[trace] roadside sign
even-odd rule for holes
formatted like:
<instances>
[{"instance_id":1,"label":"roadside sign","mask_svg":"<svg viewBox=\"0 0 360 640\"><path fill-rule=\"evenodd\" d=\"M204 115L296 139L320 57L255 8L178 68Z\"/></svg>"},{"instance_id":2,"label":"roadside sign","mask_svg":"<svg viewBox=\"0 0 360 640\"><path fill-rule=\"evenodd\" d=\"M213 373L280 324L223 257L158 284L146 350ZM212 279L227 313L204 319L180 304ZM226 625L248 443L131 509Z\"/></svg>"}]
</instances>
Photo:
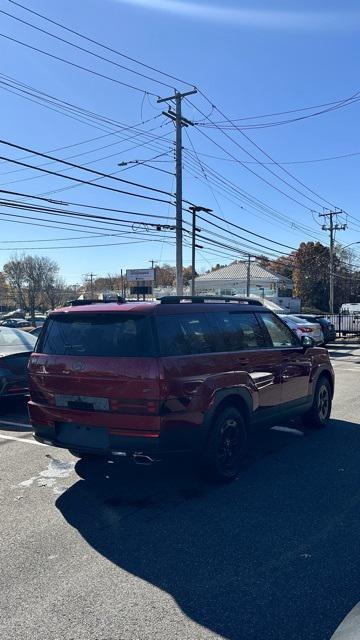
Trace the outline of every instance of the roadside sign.
<instances>
[{"instance_id":1,"label":"roadside sign","mask_svg":"<svg viewBox=\"0 0 360 640\"><path fill-rule=\"evenodd\" d=\"M136 282L140 281L145 282L154 282L154 269L150 268L148 269L126 269L126 277L129 282Z\"/></svg>"},{"instance_id":2,"label":"roadside sign","mask_svg":"<svg viewBox=\"0 0 360 640\"><path fill-rule=\"evenodd\" d=\"M151 295L152 293L152 287L150 286L131 286L130 289L130 294L133 295Z\"/></svg>"}]
</instances>

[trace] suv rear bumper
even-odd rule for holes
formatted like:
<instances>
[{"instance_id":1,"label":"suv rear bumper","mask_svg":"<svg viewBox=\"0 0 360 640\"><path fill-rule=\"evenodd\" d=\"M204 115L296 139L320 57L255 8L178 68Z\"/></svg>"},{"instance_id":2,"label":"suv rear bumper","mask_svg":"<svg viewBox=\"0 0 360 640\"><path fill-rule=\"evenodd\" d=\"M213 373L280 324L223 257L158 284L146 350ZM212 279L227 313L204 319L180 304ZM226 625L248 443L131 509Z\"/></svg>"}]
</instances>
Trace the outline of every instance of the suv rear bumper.
<instances>
[{"instance_id":1,"label":"suv rear bumper","mask_svg":"<svg viewBox=\"0 0 360 640\"><path fill-rule=\"evenodd\" d=\"M166 428L166 422L159 416L132 416L95 412L90 413L70 411L40 405L30 400L28 406L30 421L32 425L35 439L39 442L53 446L70 450L82 454L94 454L106 456L131 456L136 453L162 458L169 454L196 451L199 447L199 438L204 431L198 426L184 429L184 423L175 424L170 428ZM86 437L80 442L65 442L59 439L59 432L63 424L78 426L83 429L89 426L92 431L106 427L107 446L86 445ZM134 418L138 426L134 429Z\"/></svg>"},{"instance_id":2,"label":"suv rear bumper","mask_svg":"<svg viewBox=\"0 0 360 640\"><path fill-rule=\"evenodd\" d=\"M38 425L33 425L34 431L33 435L36 441L48 445L69 450L81 454L93 454L101 456L106 456L131 457L135 454L144 454L153 457L161 457L166 453L161 451L159 444L160 437L152 438L137 436L128 437L124 436L110 436L110 440L109 447L105 448L88 447L76 444L73 445L61 443L54 436L54 431L46 433L41 424L41 430Z\"/></svg>"}]
</instances>

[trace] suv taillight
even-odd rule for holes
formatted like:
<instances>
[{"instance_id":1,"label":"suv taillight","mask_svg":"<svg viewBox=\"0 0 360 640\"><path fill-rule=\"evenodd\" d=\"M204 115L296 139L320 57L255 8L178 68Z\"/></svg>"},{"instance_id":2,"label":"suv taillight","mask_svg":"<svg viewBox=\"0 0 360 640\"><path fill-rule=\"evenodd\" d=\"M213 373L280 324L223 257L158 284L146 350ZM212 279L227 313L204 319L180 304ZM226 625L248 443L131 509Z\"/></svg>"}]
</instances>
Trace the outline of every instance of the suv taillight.
<instances>
[{"instance_id":1,"label":"suv taillight","mask_svg":"<svg viewBox=\"0 0 360 640\"><path fill-rule=\"evenodd\" d=\"M298 329L303 333L312 333L314 329L306 327L302 326L298 327Z\"/></svg>"}]
</instances>

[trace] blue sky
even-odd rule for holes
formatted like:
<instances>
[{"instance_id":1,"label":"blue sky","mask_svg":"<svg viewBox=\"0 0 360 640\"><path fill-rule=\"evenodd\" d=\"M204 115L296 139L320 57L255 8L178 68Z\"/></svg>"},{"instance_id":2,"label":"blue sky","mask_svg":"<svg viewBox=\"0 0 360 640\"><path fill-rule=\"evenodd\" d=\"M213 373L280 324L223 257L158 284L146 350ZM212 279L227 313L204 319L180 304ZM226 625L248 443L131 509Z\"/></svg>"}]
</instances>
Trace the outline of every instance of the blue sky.
<instances>
[{"instance_id":1,"label":"blue sky","mask_svg":"<svg viewBox=\"0 0 360 640\"><path fill-rule=\"evenodd\" d=\"M340 3L333 1L263 2L160 0L60 0L54 4L39 0L21 0L24 5L150 65L196 85L228 118L237 119L333 102L354 95L358 90L360 12L356 1ZM348 229L338 237L345 244L360 239L359 178L360 155L322 162L282 165L304 184L300 184L276 165L239 164L254 161L249 154L264 162L270 162L251 141L256 143L278 162L313 160L360 152L359 102L337 110L281 126L242 130L248 139L237 130L222 131L198 125L184 132L184 198L212 209L216 214L261 235L293 247L316 236L326 242L316 213L329 202L349 212ZM131 148L146 140L130 130L115 134L96 123L96 128L40 106L4 89L4 76L0 77L1 139L44 152L77 143L76 147L52 152L61 159L80 153L72 161L106 173L119 171L118 162L156 158L150 166L132 166L116 176L167 191L174 192L173 126L163 115L154 95L167 96L172 90L77 50L2 14L0 33L149 92L145 94L62 63L1 37L1 74L128 126L147 121L141 128L163 138L148 147ZM103 229L69 230L35 226L35 220L20 225L1 208L0 269L16 248L36 246L32 252L47 255L60 262L62 273L69 282L81 281L82 274L92 271L100 275L132 267L146 267L150 259L175 264L174 243L161 231L155 243L144 229L142 244L128 244L140 238L96 237ZM62 200L160 215L171 225L174 207L83 185L53 195ZM64 178L40 174L4 161L0 165L0 188L31 194L42 194L75 185ZM55 27L6 0L0 0L0 9L149 76L155 74ZM278 213L251 208L243 199L220 190L213 180L213 170ZM215 122L224 119L199 93L184 104L184 115L196 122L203 119L197 108ZM211 248L199 252L198 265L204 270L214 263L230 261ZM289 119L291 115L238 121L243 126ZM2 145L0 155L18 159L28 154ZM248 241L228 237L228 241L250 245L251 236L239 231ZM91 175L71 169L67 174L89 180ZM101 180L97 183L123 189L121 182ZM83 248L49 250L37 248L70 246ZM23 161L40 165L47 160L32 158ZM281 247L252 237L275 251ZM59 172L65 167L55 163L47 168ZM185 247L184 264L190 262L190 250ZM189 86L170 80L181 91ZM222 231L213 228L207 232L208 237ZM314 112L306 111L293 114L296 118ZM91 244L108 244L104 247L84 247ZM36 217L35 213L10 212ZM272 183L268 185L250 170ZM202 229L211 227L202 221ZM72 205L78 211L89 211Z\"/></svg>"}]
</instances>

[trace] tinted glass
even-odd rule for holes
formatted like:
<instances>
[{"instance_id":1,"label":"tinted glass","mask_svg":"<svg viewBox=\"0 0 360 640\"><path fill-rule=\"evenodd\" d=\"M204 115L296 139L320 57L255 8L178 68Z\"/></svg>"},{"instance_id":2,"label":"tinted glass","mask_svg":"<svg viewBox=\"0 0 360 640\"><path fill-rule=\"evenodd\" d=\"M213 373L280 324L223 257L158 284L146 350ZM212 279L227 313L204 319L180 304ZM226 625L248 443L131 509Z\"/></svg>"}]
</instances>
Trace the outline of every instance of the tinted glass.
<instances>
[{"instance_id":1,"label":"tinted glass","mask_svg":"<svg viewBox=\"0 0 360 640\"><path fill-rule=\"evenodd\" d=\"M158 330L160 350L160 354L164 356L187 355L194 354L209 353L214 351L213 339L207 318L203 312L198 314L185 314L160 316L156 319Z\"/></svg>"},{"instance_id":2,"label":"tinted glass","mask_svg":"<svg viewBox=\"0 0 360 640\"><path fill-rule=\"evenodd\" d=\"M71 355L117 357L144 357L154 355L153 339L150 318L133 314L117 313L102 313L86 314L76 313L64 315L60 314L49 319L39 340L36 351L42 353L58 355Z\"/></svg>"},{"instance_id":3,"label":"tinted glass","mask_svg":"<svg viewBox=\"0 0 360 640\"><path fill-rule=\"evenodd\" d=\"M34 347L36 343L36 338L24 332L1 326L0 329L0 347L10 347L19 348L19 351L26 350L31 351Z\"/></svg>"},{"instance_id":4,"label":"tinted glass","mask_svg":"<svg viewBox=\"0 0 360 640\"><path fill-rule=\"evenodd\" d=\"M214 328L216 339L216 351L237 351L245 349L257 349L266 346L265 336L262 328L258 322L254 313L234 312L228 312L216 312L209 314L209 319Z\"/></svg>"},{"instance_id":5,"label":"tinted glass","mask_svg":"<svg viewBox=\"0 0 360 640\"><path fill-rule=\"evenodd\" d=\"M297 346L299 345L299 341L297 337L277 316L270 314L262 314L261 317L270 336L271 342L274 347L284 347Z\"/></svg>"}]
</instances>

